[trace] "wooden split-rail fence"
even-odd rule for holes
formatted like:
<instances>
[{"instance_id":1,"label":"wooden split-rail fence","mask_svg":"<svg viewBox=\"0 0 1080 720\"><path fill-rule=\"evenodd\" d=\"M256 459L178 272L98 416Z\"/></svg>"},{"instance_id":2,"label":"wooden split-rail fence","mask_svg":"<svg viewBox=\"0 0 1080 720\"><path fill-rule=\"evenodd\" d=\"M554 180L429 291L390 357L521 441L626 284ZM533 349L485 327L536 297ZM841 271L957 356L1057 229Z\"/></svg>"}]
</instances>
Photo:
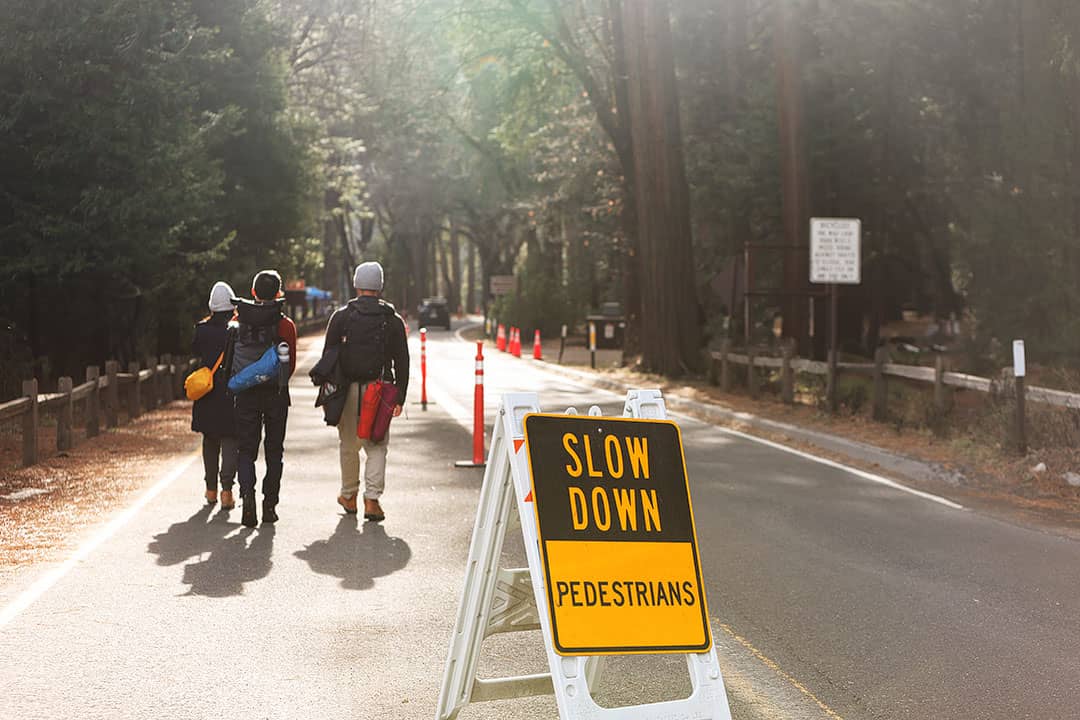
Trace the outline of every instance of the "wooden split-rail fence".
<instances>
[{"instance_id":1,"label":"wooden split-rail fence","mask_svg":"<svg viewBox=\"0 0 1080 720\"><path fill-rule=\"evenodd\" d=\"M124 373L118 361L106 362L103 374L99 366L87 367L84 382L76 386L72 377L60 377L55 393L41 393L37 379L23 381L22 397L0 404L0 423L22 421L22 462L24 466L35 465L39 461L44 417L54 415L56 430L56 451L61 452L71 449L75 442L76 416L81 418L87 438L96 437L103 428L115 428L167 403L184 397L183 382L199 364L198 360L165 356L153 358L143 368L139 362L131 362ZM295 321L300 334L318 331L325 328L327 317L302 308Z\"/></svg>"},{"instance_id":2,"label":"wooden split-rail fence","mask_svg":"<svg viewBox=\"0 0 1080 720\"><path fill-rule=\"evenodd\" d=\"M98 365L86 368L85 382L75 387L72 377L60 377L55 393L39 393L38 381L34 379L23 381L22 397L0 404L0 422L21 420L23 466L29 466L38 462L43 416L50 413L56 417L56 451L67 451L74 446L76 406L81 404L81 416L87 438L98 436L102 428L113 428L137 418L143 413L184 396L183 381L199 364L193 359L177 360L167 355L159 359L154 358L144 369L138 362L131 362L124 373L117 361L108 361L103 372Z\"/></svg>"},{"instance_id":3,"label":"wooden split-rail fence","mask_svg":"<svg viewBox=\"0 0 1080 720\"><path fill-rule=\"evenodd\" d=\"M986 393L1001 392L1012 395L1016 408L1013 432L1020 450L1026 450L1026 401L1080 411L1080 394L1024 384L1024 377L1014 378L1011 368L1006 368L997 380L947 370L946 355L936 354L934 367L915 366L891 363L888 348L878 348L873 363L836 362L834 371L831 363L795 357L790 344L781 343L781 357L771 356L752 346L740 353L734 352L730 341L725 341L719 350L708 353L709 380L724 391L730 391L734 377L734 365L742 366L748 393L755 398L760 394L760 370L779 370L781 400L788 404L794 403L795 373L806 373L826 377L827 396L836 397L829 389L834 388L839 373L856 373L872 378L871 406L873 419L883 421L887 418L888 388L889 377L933 385L933 405L940 414L949 409L949 387Z\"/></svg>"}]
</instances>

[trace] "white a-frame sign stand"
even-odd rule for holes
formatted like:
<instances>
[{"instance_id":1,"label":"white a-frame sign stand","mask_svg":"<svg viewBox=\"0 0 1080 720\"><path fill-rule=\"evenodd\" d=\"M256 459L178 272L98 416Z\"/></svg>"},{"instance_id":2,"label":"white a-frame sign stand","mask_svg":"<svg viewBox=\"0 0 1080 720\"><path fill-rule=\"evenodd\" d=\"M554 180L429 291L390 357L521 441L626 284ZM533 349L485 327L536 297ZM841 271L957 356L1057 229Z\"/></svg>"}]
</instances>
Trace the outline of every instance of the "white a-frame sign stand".
<instances>
[{"instance_id":1,"label":"white a-frame sign stand","mask_svg":"<svg viewBox=\"0 0 1080 720\"><path fill-rule=\"evenodd\" d=\"M541 412L536 393L504 394L493 433L468 560L464 586L449 651L435 720L452 720L469 703L555 694L561 720L731 720L728 702L707 618L703 618L706 651L685 654L693 691L686 699L607 709L594 702L590 689L598 683L602 657L558 654L554 645L528 457L524 445L526 416ZM476 676L483 639L494 634L538 629L543 633L550 672L536 675L483 679ZM659 390L631 390L626 397L623 418L666 420L666 409ZM506 533L513 521L521 527L529 568L503 569L498 566ZM565 415L581 418L572 407ZM588 415L598 417L601 411L594 407Z\"/></svg>"}]
</instances>

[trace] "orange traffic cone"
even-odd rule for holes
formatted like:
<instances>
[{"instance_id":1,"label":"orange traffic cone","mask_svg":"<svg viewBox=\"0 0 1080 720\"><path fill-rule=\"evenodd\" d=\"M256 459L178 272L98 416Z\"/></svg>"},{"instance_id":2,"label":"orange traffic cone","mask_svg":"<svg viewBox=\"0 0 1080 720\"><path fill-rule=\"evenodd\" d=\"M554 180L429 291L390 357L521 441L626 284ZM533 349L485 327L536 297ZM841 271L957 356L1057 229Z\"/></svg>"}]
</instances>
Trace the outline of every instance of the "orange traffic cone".
<instances>
[{"instance_id":1,"label":"orange traffic cone","mask_svg":"<svg viewBox=\"0 0 1080 720\"><path fill-rule=\"evenodd\" d=\"M538 360L542 360L541 333L539 329L536 329L534 334L533 355L533 359Z\"/></svg>"},{"instance_id":2,"label":"orange traffic cone","mask_svg":"<svg viewBox=\"0 0 1080 720\"><path fill-rule=\"evenodd\" d=\"M497 335L496 342L497 350L504 353L507 349L507 339L505 326L500 323L497 328Z\"/></svg>"},{"instance_id":3,"label":"orange traffic cone","mask_svg":"<svg viewBox=\"0 0 1080 720\"><path fill-rule=\"evenodd\" d=\"M520 328L513 328L512 353L514 357L521 358Z\"/></svg>"}]
</instances>

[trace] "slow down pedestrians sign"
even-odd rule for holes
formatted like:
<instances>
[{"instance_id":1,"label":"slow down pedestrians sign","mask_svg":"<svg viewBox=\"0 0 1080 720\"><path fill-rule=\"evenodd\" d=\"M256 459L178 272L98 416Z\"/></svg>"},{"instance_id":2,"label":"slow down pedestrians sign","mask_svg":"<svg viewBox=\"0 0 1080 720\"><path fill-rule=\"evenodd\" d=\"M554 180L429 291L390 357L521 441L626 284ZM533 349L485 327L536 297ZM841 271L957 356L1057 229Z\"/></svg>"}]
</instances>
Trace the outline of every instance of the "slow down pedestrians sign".
<instances>
[{"instance_id":1,"label":"slow down pedestrians sign","mask_svg":"<svg viewBox=\"0 0 1080 720\"><path fill-rule=\"evenodd\" d=\"M687 478L679 428L670 421L540 415L527 415L524 425L554 646L560 655L702 652L709 649L711 642Z\"/></svg>"},{"instance_id":2,"label":"slow down pedestrians sign","mask_svg":"<svg viewBox=\"0 0 1080 720\"><path fill-rule=\"evenodd\" d=\"M470 703L555 694L561 720L731 720L727 697L709 627L678 427L667 421L663 398L658 390L631 390L627 395L622 418L601 418L596 406L584 417L571 407L561 416L544 415L534 392L503 395L490 444L464 582L436 712L436 720L453 720ZM689 696L679 700L604 708L593 699L607 654L684 652L692 690ZM550 672L529 675L481 678L478 674L482 644L489 635L541 630ZM507 531L520 526L528 567L511 569L499 567Z\"/></svg>"}]
</instances>

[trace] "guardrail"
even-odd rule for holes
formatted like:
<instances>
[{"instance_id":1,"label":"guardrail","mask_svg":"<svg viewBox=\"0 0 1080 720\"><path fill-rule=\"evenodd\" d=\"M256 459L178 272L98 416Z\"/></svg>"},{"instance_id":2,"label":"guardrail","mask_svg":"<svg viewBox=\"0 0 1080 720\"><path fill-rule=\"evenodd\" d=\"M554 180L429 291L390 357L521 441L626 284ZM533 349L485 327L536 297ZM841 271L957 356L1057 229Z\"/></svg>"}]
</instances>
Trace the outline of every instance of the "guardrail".
<instances>
[{"instance_id":1,"label":"guardrail","mask_svg":"<svg viewBox=\"0 0 1080 720\"><path fill-rule=\"evenodd\" d=\"M870 376L873 381L871 403L874 420L886 420L888 396L887 384L890 377L933 385L935 410L945 413L949 403L947 388L958 388L985 393L1000 392L1016 397L1021 394L1028 401L1080 411L1080 394L1014 382L1010 368L997 380L947 370L945 355L936 354L934 368L890 363L887 348L879 348L872 363L837 362L837 373L856 373ZM724 341L720 351L709 352L709 379L712 384L718 384L724 392L731 391L733 365L745 366L747 388L752 397L757 397L760 391L759 368L780 369L782 401L789 404L794 403L794 374L799 372L825 376L828 388L837 382L829 363L794 357L789 343L781 346L781 357L761 355L752 347L741 353L733 352L729 341ZM1015 428L1018 438L1024 438L1024 423L1023 403L1018 403Z\"/></svg>"}]
</instances>

